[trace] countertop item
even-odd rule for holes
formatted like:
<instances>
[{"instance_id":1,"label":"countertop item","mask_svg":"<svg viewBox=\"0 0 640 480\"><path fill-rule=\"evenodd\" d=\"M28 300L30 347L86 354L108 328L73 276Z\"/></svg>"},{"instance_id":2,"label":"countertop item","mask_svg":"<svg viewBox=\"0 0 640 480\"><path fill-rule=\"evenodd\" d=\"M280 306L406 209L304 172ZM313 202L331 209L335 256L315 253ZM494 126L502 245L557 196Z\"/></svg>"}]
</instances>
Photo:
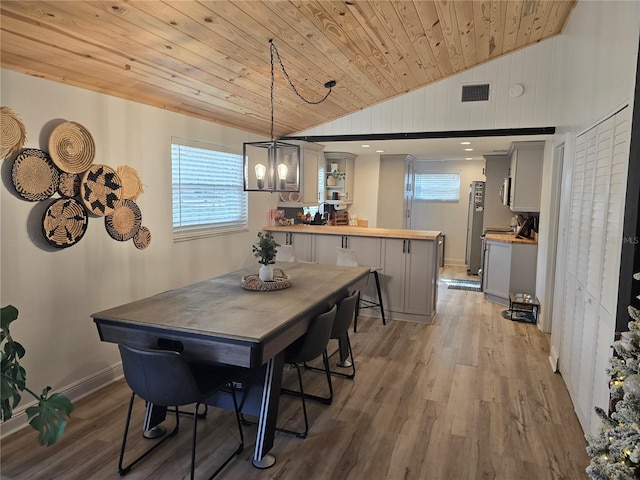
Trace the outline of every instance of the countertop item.
<instances>
[{"instance_id":1,"label":"countertop item","mask_svg":"<svg viewBox=\"0 0 640 480\"><path fill-rule=\"evenodd\" d=\"M538 242L535 240L527 238L521 238L517 237L513 234L488 233L484 236L487 241L494 241L506 243L523 244L528 244L537 245Z\"/></svg>"},{"instance_id":2,"label":"countertop item","mask_svg":"<svg viewBox=\"0 0 640 480\"><path fill-rule=\"evenodd\" d=\"M405 229L367 228L351 226L326 226L304 225L292 225L290 226L265 226L262 230L277 232L307 233L333 235L364 236L368 237L391 238L422 240L436 240L441 233L440 231L409 230Z\"/></svg>"}]
</instances>

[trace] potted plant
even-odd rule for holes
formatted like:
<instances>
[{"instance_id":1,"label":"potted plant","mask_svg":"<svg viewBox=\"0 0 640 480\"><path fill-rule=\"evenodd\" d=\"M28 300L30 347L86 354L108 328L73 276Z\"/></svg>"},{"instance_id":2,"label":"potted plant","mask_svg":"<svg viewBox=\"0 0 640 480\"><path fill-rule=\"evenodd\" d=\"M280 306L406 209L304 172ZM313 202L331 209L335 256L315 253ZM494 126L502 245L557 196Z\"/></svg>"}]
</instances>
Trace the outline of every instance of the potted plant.
<instances>
[{"instance_id":1,"label":"potted plant","mask_svg":"<svg viewBox=\"0 0 640 480\"><path fill-rule=\"evenodd\" d=\"M344 180L345 176L346 176L345 172L334 170L327 175L327 185L330 186L336 186L338 181Z\"/></svg>"},{"instance_id":2,"label":"potted plant","mask_svg":"<svg viewBox=\"0 0 640 480\"><path fill-rule=\"evenodd\" d=\"M39 432L38 438L41 446L48 446L53 444L63 435L67 422L66 418L73 410L73 405L65 395L58 393L49 394L51 387L47 386L39 395L26 387L26 371L19 363L19 359L23 358L26 352L23 346L12 338L9 326L18 316L18 311L12 304L1 308L0 331L0 386L1 418L4 422L12 417L13 410L19 403L21 399L20 392L26 391L38 401L37 405L26 408L27 417L32 428Z\"/></svg>"},{"instance_id":3,"label":"potted plant","mask_svg":"<svg viewBox=\"0 0 640 480\"><path fill-rule=\"evenodd\" d=\"M259 276L262 281L273 281L273 270L271 265L275 263L275 258L277 253L277 249L280 245L275 241L271 232L258 232L258 242L252 246L255 257L259 259L259 262L262 266L259 271Z\"/></svg>"}]
</instances>

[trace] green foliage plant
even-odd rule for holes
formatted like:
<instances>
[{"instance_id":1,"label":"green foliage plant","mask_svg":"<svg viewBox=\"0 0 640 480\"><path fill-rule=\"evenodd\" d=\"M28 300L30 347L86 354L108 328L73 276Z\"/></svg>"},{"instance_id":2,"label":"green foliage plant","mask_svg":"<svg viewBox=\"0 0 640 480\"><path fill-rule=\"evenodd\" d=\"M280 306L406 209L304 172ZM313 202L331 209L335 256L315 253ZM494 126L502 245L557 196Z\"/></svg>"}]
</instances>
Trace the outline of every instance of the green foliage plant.
<instances>
[{"instance_id":1,"label":"green foliage plant","mask_svg":"<svg viewBox=\"0 0 640 480\"><path fill-rule=\"evenodd\" d=\"M275 240L271 232L258 232L258 242L253 245L253 252L255 257L259 259L258 262L263 265L275 264L275 258L277 253L277 249L280 245Z\"/></svg>"},{"instance_id":2,"label":"green foliage plant","mask_svg":"<svg viewBox=\"0 0 640 480\"><path fill-rule=\"evenodd\" d=\"M18 318L18 311L12 304L1 308L0 333L0 388L1 420L4 422L12 417L13 409L17 407L21 399L21 392L27 392L38 401L37 405L26 408L26 413L30 426L39 432L38 439L41 446L51 446L63 435L67 423L67 419L73 410L73 405L65 395L58 393L54 393L50 395L51 387L47 386L39 396L26 386L26 371L19 363L26 353L23 346L12 338L10 331L10 324Z\"/></svg>"}]
</instances>

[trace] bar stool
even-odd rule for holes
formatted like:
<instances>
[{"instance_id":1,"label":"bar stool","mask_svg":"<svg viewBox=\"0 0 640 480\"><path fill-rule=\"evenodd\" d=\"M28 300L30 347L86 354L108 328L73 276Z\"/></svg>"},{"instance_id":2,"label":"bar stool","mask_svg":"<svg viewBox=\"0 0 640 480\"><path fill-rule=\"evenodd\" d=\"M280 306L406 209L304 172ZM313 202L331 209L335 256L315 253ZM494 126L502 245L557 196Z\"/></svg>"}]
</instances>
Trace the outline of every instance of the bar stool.
<instances>
[{"instance_id":1,"label":"bar stool","mask_svg":"<svg viewBox=\"0 0 640 480\"><path fill-rule=\"evenodd\" d=\"M354 332L357 332L357 322L360 309L371 308L380 308L383 325L386 325L386 320L384 310L379 277L378 272L382 270L382 267L370 267L370 274L374 276L377 291L378 301L376 302L364 299L360 296L357 303L355 319L354 320ZM355 250L344 248L337 248L337 260L336 264L342 266L359 266Z\"/></svg>"}]
</instances>

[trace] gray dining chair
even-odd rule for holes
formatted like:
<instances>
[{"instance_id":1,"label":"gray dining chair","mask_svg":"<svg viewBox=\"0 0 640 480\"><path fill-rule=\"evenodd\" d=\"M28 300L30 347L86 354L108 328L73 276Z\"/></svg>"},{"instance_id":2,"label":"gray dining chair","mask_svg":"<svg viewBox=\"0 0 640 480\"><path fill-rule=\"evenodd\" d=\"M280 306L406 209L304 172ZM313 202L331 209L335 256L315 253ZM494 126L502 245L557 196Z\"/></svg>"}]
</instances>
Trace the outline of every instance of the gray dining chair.
<instances>
[{"instance_id":1,"label":"gray dining chair","mask_svg":"<svg viewBox=\"0 0 640 480\"><path fill-rule=\"evenodd\" d=\"M310 325L306 333L287 348L285 352L285 363L295 366L298 378L299 390L281 389L282 393L301 397L305 428L303 432L298 432L281 428L276 430L286 433L293 434L301 438L306 438L309 428L308 418L305 399L319 400L326 404L330 404L333 396L333 390L326 349L332 329L337 309L335 304L329 311L316 317ZM325 398L304 393L304 390L300 365L322 356L326 369L326 377L330 396Z\"/></svg>"},{"instance_id":2,"label":"gray dining chair","mask_svg":"<svg viewBox=\"0 0 640 480\"><path fill-rule=\"evenodd\" d=\"M234 451L208 479L215 477L234 457L242 452L244 445L244 439L235 392L232 381L239 372L238 368L190 363L179 353L174 351L145 349L119 344L125 379L132 391L129 404L118 467L120 475L124 476L137 464L170 438L176 435L179 429L179 406L194 404L190 479L194 479L196 449L196 437L199 414L198 409L201 404L207 405L207 399L216 393L227 392L232 396L240 437L240 443ZM162 437L127 466L123 466L128 434L134 402L136 396L155 406L172 407L175 412L175 426L173 430Z\"/></svg>"},{"instance_id":3,"label":"gray dining chair","mask_svg":"<svg viewBox=\"0 0 640 480\"><path fill-rule=\"evenodd\" d=\"M330 374L352 379L354 378L356 373L354 357L349 337L349 330L354 319L357 304L360 292L355 290L351 295L341 300L337 305L337 309L335 318L329 340L334 339L339 341L341 346L346 347L348 352L348 358L342 361L337 362L338 367L351 369L351 373L347 373L334 370L328 370ZM305 368L312 370L322 371L327 372L328 363L324 368L312 366L305 364ZM327 355L329 359L340 352L340 347L332 353Z\"/></svg>"}]
</instances>

